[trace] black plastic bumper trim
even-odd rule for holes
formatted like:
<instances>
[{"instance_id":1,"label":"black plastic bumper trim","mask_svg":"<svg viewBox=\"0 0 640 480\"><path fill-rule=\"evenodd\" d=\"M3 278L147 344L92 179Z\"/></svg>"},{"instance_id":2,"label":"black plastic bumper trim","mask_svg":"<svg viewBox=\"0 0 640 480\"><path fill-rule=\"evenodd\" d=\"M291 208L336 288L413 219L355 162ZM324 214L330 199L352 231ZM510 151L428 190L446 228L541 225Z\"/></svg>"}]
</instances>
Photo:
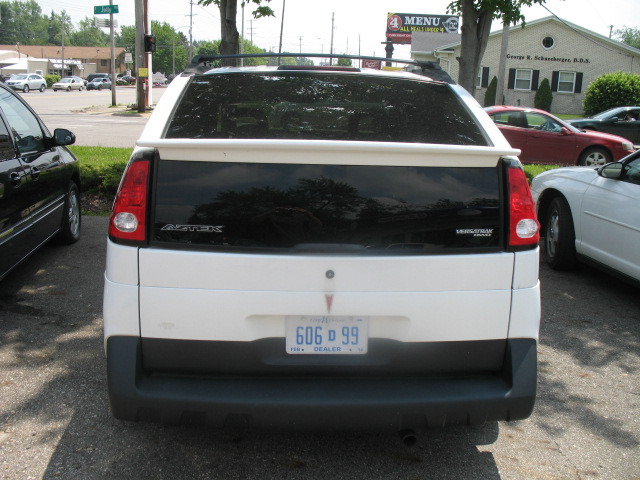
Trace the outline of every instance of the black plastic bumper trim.
<instances>
[{"instance_id":1,"label":"black plastic bumper trim","mask_svg":"<svg viewBox=\"0 0 640 480\"><path fill-rule=\"evenodd\" d=\"M532 339L508 339L503 371L496 374L443 377L433 376L389 377L307 377L303 376L279 377L261 376L239 377L193 377L149 374L143 370L141 341L139 337L109 337L107 345L108 386L112 413L118 419L156 421L169 424L195 423L218 427L331 430L336 429L419 429L459 424L477 425L492 421L525 419L532 413L535 399L537 375L536 341Z\"/></svg>"}]
</instances>

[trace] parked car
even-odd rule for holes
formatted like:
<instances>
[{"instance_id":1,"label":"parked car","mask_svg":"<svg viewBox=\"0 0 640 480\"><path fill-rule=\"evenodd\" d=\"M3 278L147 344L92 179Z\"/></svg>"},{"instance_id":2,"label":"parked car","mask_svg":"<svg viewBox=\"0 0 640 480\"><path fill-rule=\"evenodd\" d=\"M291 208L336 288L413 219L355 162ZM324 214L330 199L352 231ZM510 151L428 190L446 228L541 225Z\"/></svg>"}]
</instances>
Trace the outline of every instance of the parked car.
<instances>
[{"instance_id":1,"label":"parked car","mask_svg":"<svg viewBox=\"0 0 640 480\"><path fill-rule=\"evenodd\" d=\"M75 90L82 91L85 86L83 79L74 76L72 77L66 77L57 82L51 85L54 92L58 90L64 90L68 91Z\"/></svg>"},{"instance_id":2,"label":"parked car","mask_svg":"<svg viewBox=\"0 0 640 480\"><path fill-rule=\"evenodd\" d=\"M94 79L99 78L106 78L110 79L111 78L110 74L106 73L91 73L93 74L89 74L86 79L87 81L87 83L92 82Z\"/></svg>"},{"instance_id":3,"label":"parked car","mask_svg":"<svg viewBox=\"0 0 640 480\"><path fill-rule=\"evenodd\" d=\"M598 168L563 168L550 170L536 176L532 182L532 192L535 199L542 228L541 234L544 238L544 258L551 267L557 269L574 268L580 259L640 285L640 207L640 152L635 152L624 159Z\"/></svg>"},{"instance_id":4,"label":"parked car","mask_svg":"<svg viewBox=\"0 0 640 480\"><path fill-rule=\"evenodd\" d=\"M640 106L626 106L622 107L613 108L595 115L588 118L567 120L567 123L579 129L600 131L617 135L628 139L635 144L640 144Z\"/></svg>"},{"instance_id":5,"label":"parked car","mask_svg":"<svg viewBox=\"0 0 640 480\"><path fill-rule=\"evenodd\" d=\"M5 277L8 273L49 240L54 239L62 243L73 243L79 239L81 222L79 172L75 157L64 146L73 144L76 137L67 129L56 129L52 135L27 103L5 86L0 83L0 174L0 254L0 279Z\"/></svg>"},{"instance_id":6,"label":"parked car","mask_svg":"<svg viewBox=\"0 0 640 480\"><path fill-rule=\"evenodd\" d=\"M22 90L25 94L31 90L38 90L43 93L47 88L45 79L40 74L18 74L13 76L4 83L8 86L15 90Z\"/></svg>"},{"instance_id":7,"label":"parked car","mask_svg":"<svg viewBox=\"0 0 640 480\"><path fill-rule=\"evenodd\" d=\"M95 89L98 90L107 89L111 89L112 84L109 78L103 77L98 77L88 82L87 86L87 90L91 90Z\"/></svg>"},{"instance_id":8,"label":"parked car","mask_svg":"<svg viewBox=\"0 0 640 480\"><path fill-rule=\"evenodd\" d=\"M527 180L516 153L478 104L462 87L430 78L428 65L419 74L316 66L212 68L222 57L201 55L169 85L145 127L124 173L109 222L104 301L104 326L110 403L113 414L119 419L200 422L215 426L408 429L522 419L531 414L536 392L536 351L540 312L538 226ZM299 116L270 115L280 106Z\"/></svg>"},{"instance_id":9,"label":"parked car","mask_svg":"<svg viewBox=\"0 0 640 480\"><path fill-rule=\"evenodd\" d=\"M117 85L132 85L136 83L136 77L135 77L128 75L124 75L119 77L118 76L117 81L116 80Z\"/></svg>"},{"instance_id":10,"label":"parked car","mask_svg":"<svg viewBox=\"0 0 640 480\"><path fill-rule=\"evenodd\" d=\"M634 151L633 144L628 140L614 135L598 132L581 131L547 112L538 109L507 106L494 106L485 108L486 111L512 146L521 150L520 159L523 163L598 166L620 159Z\"/></svg>"}]
</instances>

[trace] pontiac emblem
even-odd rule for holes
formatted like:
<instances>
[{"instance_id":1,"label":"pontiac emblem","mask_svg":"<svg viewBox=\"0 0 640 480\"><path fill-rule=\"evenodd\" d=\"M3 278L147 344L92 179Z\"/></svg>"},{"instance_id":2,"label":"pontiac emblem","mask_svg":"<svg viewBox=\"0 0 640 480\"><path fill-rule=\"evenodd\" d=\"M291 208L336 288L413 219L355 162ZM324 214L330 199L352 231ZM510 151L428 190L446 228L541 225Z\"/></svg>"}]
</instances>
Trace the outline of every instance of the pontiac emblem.
<instances>
[{"instance_id":1,"label":"pontiac emblem","mask_svg":"<svg viewBox=\"0 0 640 480\"><path fill-rule=\"evenodd\" d=\"M333 300L333 294L326 294L325 296L327 308L327 312L330 313L331 311Z\"/></svg>"}]
</instances>

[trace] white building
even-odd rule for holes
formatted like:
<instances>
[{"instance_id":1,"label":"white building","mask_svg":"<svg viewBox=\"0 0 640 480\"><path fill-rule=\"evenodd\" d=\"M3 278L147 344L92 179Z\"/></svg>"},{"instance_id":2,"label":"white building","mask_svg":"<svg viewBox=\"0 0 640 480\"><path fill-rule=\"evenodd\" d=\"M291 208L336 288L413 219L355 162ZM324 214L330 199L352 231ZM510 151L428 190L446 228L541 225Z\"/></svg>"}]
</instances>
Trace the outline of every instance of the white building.
<instances>
[{"instance_id":1,"label":"white building","mask_svg":"<svg viewBox=\"0 0 640 480\"><path fill-rule=\"evenodd\" d=\"M621 71L640 75L640 50L598 34L556 17L547 17L526 23L524 28L520 25L510 27L505 76L504 104L534 107L534 97L540 82L546 77L551 84L553 95L552 111L560 113L583 114L582 106L586 89L594 79L606 73ZM458 77L458 64L456 57L460 57L460 41L434 46L433 39L436 34L419 34L413 33L411 57L420 60L439 60L442 67L456 81ZM475 97L483 105L486 88L493 77L498 75L498 70L502 37L502 29L490 34L478 76ZM496 103L500 103L498 93Z\"/></svg>"}]
</instances>

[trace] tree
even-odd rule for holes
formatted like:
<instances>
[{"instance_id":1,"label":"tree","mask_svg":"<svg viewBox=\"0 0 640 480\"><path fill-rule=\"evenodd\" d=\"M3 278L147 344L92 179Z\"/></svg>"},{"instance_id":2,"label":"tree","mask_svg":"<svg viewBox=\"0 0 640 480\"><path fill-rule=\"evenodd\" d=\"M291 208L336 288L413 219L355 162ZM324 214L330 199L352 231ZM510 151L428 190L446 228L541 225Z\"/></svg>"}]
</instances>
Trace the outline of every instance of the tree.
<instances>
[{"instance_id":1,"label":"tree","mask_svg":"<svg viewBox=\"0 0 640 480\"><path fill-rule=\"evenodd\" d=\"M49 19L47 16L42 14L42 10L35 0L30 0L25 2L14 1L12 2L2 2L0 5L0 12L2 16L0 23L0 38L4 44L44 45L49 44L49 31L48 33Z\"/></svg>"},{"instance_id":2,"label":"tree","mask_svg":"<svg viewBox=\"0 0 640 480\"><path fill-rule=\"evenodd\" d=\"M459 63L459 72L458 83L473 95L475 88L475 80L480 63L485 51L493 18L500 18L505 22L509 24L522 21L524 26L524 17L521 12L522 6L530 6L535 3L544 4L547 0L453 0L447 8L448 12L461 15L462 19L461 55L458 59Z\"/></svg>"},{"instance_id":3,"label":"tree","mask_svg":"<svg viewBox=\"0 0 640 480\"><path fill-rule=\"evenodd\" d=\"M619 29L614 32L615 37L622 42L628 45L637 49L640 49L640 30L637 28L624 27L623 29Z\"/></svg>"},{"instance_id":4,"label":"tree","mask_svg":"<svg viewBox=\"0 0 640 480\"><path fill-rule=\"evenodd\" d=\"M339 58L337 62L337 65L340 66L345 66L349 67L352 66L352 62L351 59Z\"/></svg>"},{"instance_id":5,"label":"tree","mask_svg":"<svg viewBox=\"0 0 640 480\"><path fill-rule=\"evenodd\" d=\"M156 50L153 56L152 64L154 72L173 73L183 71L188 62L187 41L186 37L181 32L177 32L171 25L165 22L161 23L156 21L152 21L151 28L151 32L156 38Z\"/></svg>"},{"instance_id":6,"label":"tree","mask_svg":"<svg viewBox=\"0 0 640 480\"><path fill-rule=\"evenodd\" d=\"M539 109L547 111L551 111L551 105L553 100L553 96L549 80L546 78L541 82L537 91L534 98L534 106Z\"/></svg>"},{"instance_id":7,"label":"tree","mask_svg":"<svg viewBox=\"0 0 640 480\"><path fill-rule=\"evenodd\" d=\"M494 76L489 84L487 89L485 93L484 102L484 107L496 105L496 99L497 85L498 81L496 76Z\"/></svg>"},{"instance_id":8,"label":"tree","mask_svg":"<svg viewBox=\"0 0 640 480\"><path fill-rule=\"evenodd\" d=\"M77 46L100 46L105 47L109 45L110 38L108 34L104 32L101 28L96 26L91 18L87 17L79 22L77 30L72 33L70 39L72 45Z\"/></svg>"},{"instance_id":9,"label":"tree","mask_svg":"<svg viewBox=\"0 0 640 480\"><path fill-rule=\"evenodd\" d=\"M74 28L69 15L63 10L59 15L52 11L48 24L47 31L48 29L48 39L47 44L52 45L61 45L64 37L64 45L71 45L70 38Z\"/></svg>"},{"instance_id":10,"label":"tree","mask_svg":"<svg viewBox=\"0 0 640 480\"><path fill-rule=\"evenodd\" d=\"M640 105L640 75L623 72L618 72L606 74L596 78L588 87L585 93L585 98L583 104L585 115L590 116L608 109L620 106L629 105Z\"/></svg>"},{"instance_id":11,"label":"tree","mask_svg":"<svg viewBox=\"0 0 640 480\"><path fill-rule=\"evenodd\" d=\"M198 4L206 6L212 4L216 4L219 8L220 13L221 31L220 54L238 54L239 50L239 33L237 29L236 23L238 0L198 0ZM275 16L273 10L269 7L265 5L260 5L264 2L267 3L271 0L241 0L241 6L248 4L255 4L256 8L252 13L255 19L267 16ZM232 66L236 64L235 59L228 59L223 61L223 65Z\"/></svg>"}]
</instances>

